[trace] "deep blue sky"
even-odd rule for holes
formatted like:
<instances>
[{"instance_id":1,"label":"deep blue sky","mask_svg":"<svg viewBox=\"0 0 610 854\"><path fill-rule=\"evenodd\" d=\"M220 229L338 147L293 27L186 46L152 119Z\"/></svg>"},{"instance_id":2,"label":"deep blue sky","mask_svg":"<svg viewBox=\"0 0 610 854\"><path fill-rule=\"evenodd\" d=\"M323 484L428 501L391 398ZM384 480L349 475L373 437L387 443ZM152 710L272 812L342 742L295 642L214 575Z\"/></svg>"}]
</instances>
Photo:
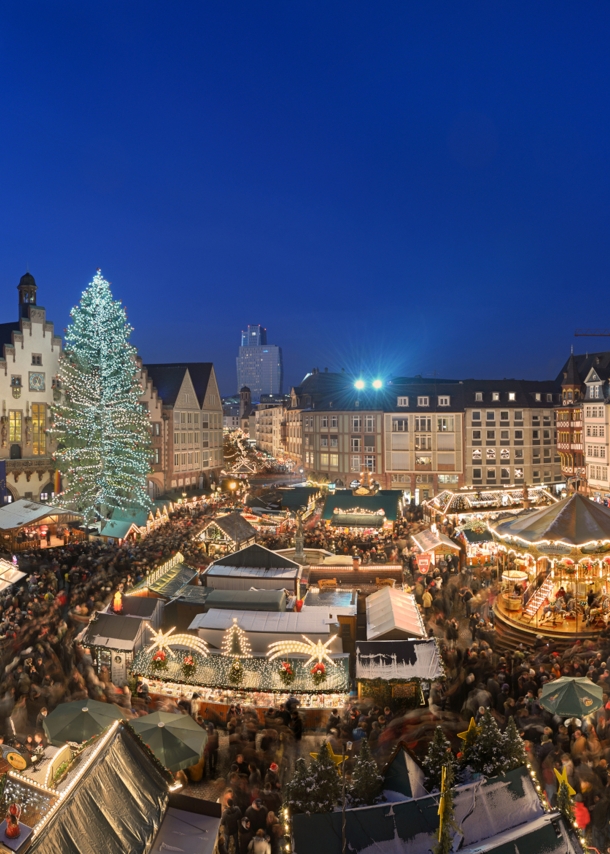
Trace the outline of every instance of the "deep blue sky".
<instances>
[{"instance_id":1,"label":"deep blue sky","mask_svg":"<svg viewBox=\"0 0 610 854\"><path fill-rule=\"evenodd\" d=\"M610 230L610 3L486 1L442 2L200 2L65 2L18 0L0 6L0 320L13 319L17 280L28 264L40 287L40 300L59 329L98 265L128 309L136 344L146 361L214 360L224 393L233 393L239 330L249 322L267 325L270 342L284 347L286 387L297 382L310 367L455 376L554 377L574 341L580 350L610 346L610 341L572 338L575 326L609 325Z\"/></svg>"}]
</instances>

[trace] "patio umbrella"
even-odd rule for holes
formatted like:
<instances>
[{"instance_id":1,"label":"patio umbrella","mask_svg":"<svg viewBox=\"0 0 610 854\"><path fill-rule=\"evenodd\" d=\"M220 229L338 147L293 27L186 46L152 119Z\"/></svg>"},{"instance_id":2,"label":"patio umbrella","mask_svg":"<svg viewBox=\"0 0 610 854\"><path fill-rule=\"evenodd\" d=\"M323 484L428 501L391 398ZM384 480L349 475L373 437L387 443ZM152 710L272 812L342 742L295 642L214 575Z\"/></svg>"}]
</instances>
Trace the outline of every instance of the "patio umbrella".
<instances>
[{"instance_id":1,"label":"patio umbrella","mask_svg":"<svg viewBox=\"0 0 610 854\"><path fill-rule=\"evenodd\" d=\"M548 682L543 688L541 696L541 705L548 711L561 717L582 717L597 711L603 704L602 696L603 692L601 687L595 684L588 677L561 677L551 682Z\"/></svg>"},{"instance_id":2,"label":"patio umbrella","mask_svg":"<svg viewBox=\"0 0 610 854\"><path fill-rule=\"evenodd\" d=\"M44 718L43 725L46 734L50 742L56 745L62 745L69 741L81 743L98 734L108 727L113 721L124 719L124 712L115 705L87 699L60 704Z\"/></svg>"},{"instance_id":3,"label":"patio umbrella","mask_svg":"<svg viewBox=\"0 0 610 854\"><path fill-rule=\"evenodd\" d=\"M165 767L172 771L177 771L195 764L200 760L207 740L207 732L189 716L163 712L155 712L130 721L130 725Z\"/></svg>"}]
</instances>

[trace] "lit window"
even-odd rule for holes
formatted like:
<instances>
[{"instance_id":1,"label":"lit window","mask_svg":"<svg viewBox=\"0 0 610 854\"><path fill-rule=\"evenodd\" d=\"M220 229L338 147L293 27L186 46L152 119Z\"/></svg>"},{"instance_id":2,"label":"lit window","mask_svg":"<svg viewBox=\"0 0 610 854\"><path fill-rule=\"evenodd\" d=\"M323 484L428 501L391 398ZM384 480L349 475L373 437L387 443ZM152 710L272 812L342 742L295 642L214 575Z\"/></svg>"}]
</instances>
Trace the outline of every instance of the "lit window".
<instances>
[{"instance_id":1,"label":"lit window","mask_svg":"<svg viewBox=\"0 0 610 854\"><path fill-rule=\"evenodd\" d=\"M500 393L498 392L492 392L492 401L500 401ZM495 477L495 472L494 475Z\"/></svg>"},{"instance_id":2,"label":"lit window","mask_svg":"<svg viewBox=\"0 0 610 854\"><path fill-rule=\"evenodd\" d=\"M511 401L516 401L516 393L514 392L509 392L508 395L508 400Z\"/></svg>"},{"instance_id":3,"label":"lit window","mask_svg":"<svg viewBox=\"0 0 610 854\"><path fill-rule=\"evenodd\" d=\"M46 452L46 404L32 404L31 408L32 430L32 452L34 456L43 456Z\"/></svg>"}]
</instances>

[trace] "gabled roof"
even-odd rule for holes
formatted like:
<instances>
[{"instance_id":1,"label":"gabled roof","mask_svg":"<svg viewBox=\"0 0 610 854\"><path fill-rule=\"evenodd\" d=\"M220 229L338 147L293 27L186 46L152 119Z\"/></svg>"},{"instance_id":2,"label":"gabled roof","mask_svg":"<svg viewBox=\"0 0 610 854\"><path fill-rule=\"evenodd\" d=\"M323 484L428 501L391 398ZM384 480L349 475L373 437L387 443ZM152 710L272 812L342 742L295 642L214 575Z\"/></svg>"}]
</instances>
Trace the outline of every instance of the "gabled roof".
<instances>
[{"instance_id":1,"label":"gabled roof","mask_svg":"<svg viewBox=\"0 0 610 854\"><path fill-rule=\"evenodd\" d=\"M404 742L399 742L383 770L384 783L383 788L387 800L402 800L406 798L415 798L424 797L428 794L424 786L424 774L422 768Z\"/></svg>"},{"instance_id":2,"label":"gabled roof","mask_svg":"<svg viewBox=\"0 0 610 854\"><path fill-rule=\"evenodd\" d=\"M388 587L384 587L366 598L367 640L372 641L379 638L405 639L410 638L425 638L427 634L419 609L412 594Z\"/></svg>"},{"instance_id":3,"label":"gabled roof","mask_svg":"<svg viewBox=\"0 0 610 854\"><path fill-rule=\"evenodd\" d=\"M132 617L108 613L97 612L89 624L83 637L83 645L102 646L119 650L133 650L135 641L141 629L141 620Z\"/></svg>"},{"instance_id":4,"label":"gabled roof","mask_svg":"<svg viewBox=\"0 0 610 854\"><path fill-rule=\"evenodd\" d=\"M200 406L202 406L207 392L208 385L213 368L213 363L165 363L163 364L148 364L144 365L163 403L169 405L174 405L180 390L186 371L188 370Z\"/></svg>"},{"instance_id":5,"label":"gabled roof","mask_svg":"<svg viewBox=\"0 0 610 854\"><path fill-rule=\"evenodd\" d=\"M238 512L234 512L223 516L219 516L212 519L203 527L201 535L211 526L216 526L234 543L239 544L256 537L256 529Z\"/></svg>"},{"instance_id":6,"label":"gabled roof","mask_svg":"<svg viewBox=\"0 0 610 854\"><path fill-rule=\"evenodd\" d=\"M610 351L581 354L571 354L561 370L557 379L560 383L564 382L564 374L569 371L574 372L577 378L574 384L579 384L583 383L591 368L594 367L603 371L610 369ZM565 384L569 384L566 379Z\"/></svg>"},{"instance_id":7,"label":"gabled roof","mask_svg":"<svg viewBox=\"0 0 610 854\"><path fill-rule=\"evenodd\" d=\"M497 535L501 537L515 536L525 541L532 543L545 541L560 542L576 546L581 546L594 541L610 541L610 509L589 499L577 492L570 496L550 506L535 512L518 517L512 520L501 522L491 526Z\"/></svg>"},{"instance_id":8,"label":"gabled roof","mask_svg":"<svg viewBox=\"0 0 610 854\"><path fill-rule=\"evenodd\" d=\"M290 570L300 570L300 565L294 561L258 544L253 544L236 552L219 559L211 564L207 571L208 572L216 568L279 569Z\"/></svg>"},{"instance_id":9,"label":"gabled roof","mask_svg":"<svg viewBox=\"0 0 610 854\"><path fill-rule=\"evenodd\" d=\"M34 502L28 499L20 499L0 508L0 530L9 530L38 523L47 517L65 517L66 521L70 517L74 519L82 518L82 514L73 511Z\"/></svg>"},{"instance_id":10,"label":"gabled roof","mask_svg":"<svg viewBox=\"0 0 610 854\"><path fill-rule=\"evenodd\" d=\"M575 356L572 352L562 374L562 380L561 382L562 386L581 386L582 381L577 368Z\"/></svg>"},{"instance_id":11,"label":"gabled roof","mask_svg":"<svg viewBox=\"0 0 610 854\"><path fill-rule=\"evenodd\" d=\"M460 547L452 540L447 536L441 532L434 532L430 528L417 534L412 534L411 538L415 543L422 553L433 551L441 548L456 551L460 551Z\"/></svg>"},{"instance_id":12,"label":"gabled roof","mask_svg":"<svg viewBox=\"0 0 610 854\"><path fill-rule=\"evenodd\" d=\"M0 355L3 355L5 345L13 345L13 332L20 332L21 330L20 321L8 322L0 324Z\"/></svg>"}]
</instances>

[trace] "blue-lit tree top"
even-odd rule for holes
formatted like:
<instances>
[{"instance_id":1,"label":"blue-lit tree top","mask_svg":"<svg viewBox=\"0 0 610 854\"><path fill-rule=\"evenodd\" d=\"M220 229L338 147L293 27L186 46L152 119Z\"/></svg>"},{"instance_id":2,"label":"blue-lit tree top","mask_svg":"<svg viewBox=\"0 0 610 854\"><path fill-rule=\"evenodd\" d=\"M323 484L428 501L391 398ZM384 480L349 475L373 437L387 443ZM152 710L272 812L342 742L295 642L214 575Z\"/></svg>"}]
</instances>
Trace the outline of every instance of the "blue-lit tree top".
<instances>
[{"instance_id":1,"label":"blue-lit tree top","mask_svg":"<svg viewBox=\"0 0 610 854\"><path fill-rule=\"evenodd\" d=\"M151 451L149 416L139 402L141 393L136 362L136 350L128 341L132 331L122 305L113 299L109 284L99 270L71 313L72 321L66 332L66 347L60 359L59 376L63 399L53 407L53 432L58 441L57 464L65 480L64 491L57 499L59 504L83 512L87 521L108 517L115 508L149 508L151 504L146 491L146 477L150 467Z\"/></svg>"}]
</instances>

